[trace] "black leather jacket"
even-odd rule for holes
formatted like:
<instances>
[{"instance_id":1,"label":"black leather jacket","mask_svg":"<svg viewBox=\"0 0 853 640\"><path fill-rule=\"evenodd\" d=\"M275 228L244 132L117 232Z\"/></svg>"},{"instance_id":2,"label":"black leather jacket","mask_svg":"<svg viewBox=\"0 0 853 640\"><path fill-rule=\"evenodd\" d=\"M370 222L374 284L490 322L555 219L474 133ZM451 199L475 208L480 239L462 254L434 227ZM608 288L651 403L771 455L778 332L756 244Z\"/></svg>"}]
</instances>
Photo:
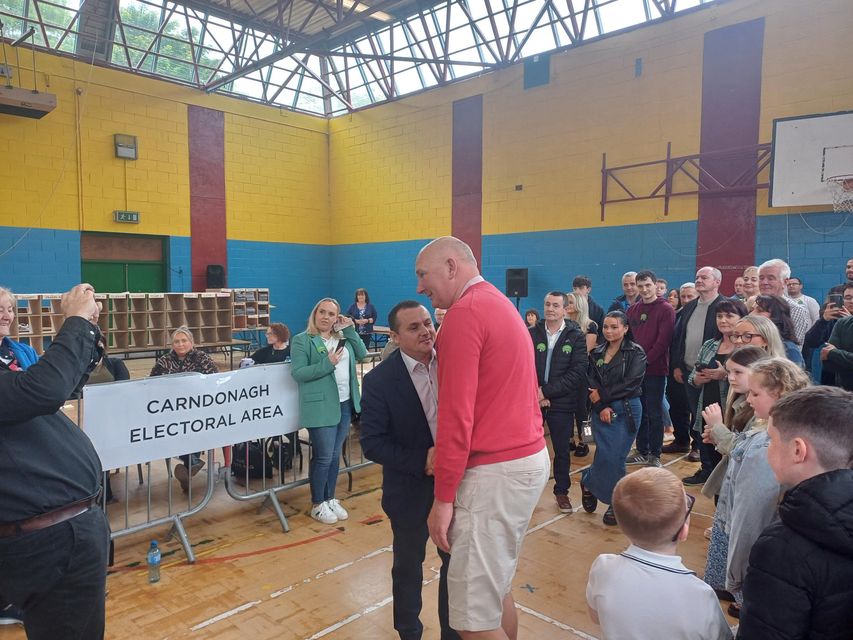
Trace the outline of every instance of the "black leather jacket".
<instances>
[{"instance_id":1,"label":"black leather jacket","mask_svg":"<svg viewBox=\"0 0 853 640\"><path fill-rule=\"evenodd\" d=\"M593 411L599 412L614 401L633 398L641 396L643 381L646 369L646 358L645 353L641 346L625 338L621 345L620 350L609 363L604 363L604 356L609 343L598 345L589 353L588 375L590 388L598 389L601 400L593 405Z\"/></svg>"}]
</instances>

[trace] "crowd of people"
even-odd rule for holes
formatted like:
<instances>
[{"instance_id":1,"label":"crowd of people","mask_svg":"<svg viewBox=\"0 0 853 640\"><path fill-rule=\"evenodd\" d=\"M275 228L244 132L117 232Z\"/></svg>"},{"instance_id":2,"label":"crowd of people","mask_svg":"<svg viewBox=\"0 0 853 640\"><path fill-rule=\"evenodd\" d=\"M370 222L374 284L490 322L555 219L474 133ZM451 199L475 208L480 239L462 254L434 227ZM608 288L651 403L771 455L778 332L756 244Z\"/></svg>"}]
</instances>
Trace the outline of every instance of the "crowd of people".
<instances>
[{"instance_id":1,"label":"crowd of people","mask_svg":"<svg viewBox=\"0 0 853 640\"><path fill-rule=\"evenodd\" d=\"M604 503L603 524L620 527L632 544L622 553L600 555L590 570L586 594L590 615L607 638L731 638L718 599L739 622L738 638L848 638L853 625L853 392L853 259L846 264L847 282L831 289L823 305L803 293L803 282L778 258L745 270L730 297L719 293L723 275L711 265L698 269L694 281L673 289L649 269L623 274L622 293L606 311L593 299L591 278L576 276L571 291L547 291L542 308L520 315L505 295L483 279L468 245L446 236L427 244L416 257L417 293L429 297L437 316L413 299L396 304L387 317L394 350L359 383L355 364L365 358L377 312L363 288L345 314L337 300L322 297L311 310L305 330L293 336L281 323L268 328L268 345L251 355L255 364L291 361L290 372L298 386L300 425L307 428L313 450L309 470L312 519L330 525L349 517L335 493L342 446L354 414L359 412L364 455L383 466L383 508L392 522L394 625L402 640L422 638L421 594L426 543L431 537L441 557L438 606L442 640L517 637L518 622L511 587L527 526L553 469L555 506L564 515L576 511L569 500L571 453L582 458L595 440L594 460L580 475L581 507L590 514ZM10 291L0 288L0 394L10 399L7 421L0 431L3 521L0 525L0 612L21 606L28 637L103 637L107 526L98 506L102 471L90 442L58 409L85 384L124 379L127 370L105 353L92 286L80 284L62 298L66 321L43 356L9 337L17 303ZM702 581L681 563L676 546L687 538L695 496L685 489L699 487L716 505ZM150 375L217 371L212 359L195 347L192 332L183 326L172 334L172 349L156 361ZM174 475L185 491L205 462L197 452L183 457ZM663 454L679 454L700 466L680 481L660 461ZM41 572L66 565L65 575L48 580ZM545 444L545 426L553 444L553 461ZM628 474L630 464L646 467Z\"/></svg>"}]
</instances>

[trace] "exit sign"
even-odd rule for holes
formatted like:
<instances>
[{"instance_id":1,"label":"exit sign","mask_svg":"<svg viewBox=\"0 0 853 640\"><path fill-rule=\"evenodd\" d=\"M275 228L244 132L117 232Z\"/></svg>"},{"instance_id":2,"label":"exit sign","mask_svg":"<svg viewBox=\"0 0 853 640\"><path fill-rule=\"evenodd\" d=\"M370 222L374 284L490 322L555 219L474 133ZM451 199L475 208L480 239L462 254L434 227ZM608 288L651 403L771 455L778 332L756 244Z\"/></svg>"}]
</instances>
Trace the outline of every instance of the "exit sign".
<instances>
[{"instance_id":1,"label":"exit sign","mask_svg":"<svg viewBox=\"0 0 853 640\"><path fill-rule=\"evenodd\" d=\"M139 224L140 220L140 213L136 211L129 211L116 210L114 213L114 221L118 222Z\"/></svg>"}]
</instances>

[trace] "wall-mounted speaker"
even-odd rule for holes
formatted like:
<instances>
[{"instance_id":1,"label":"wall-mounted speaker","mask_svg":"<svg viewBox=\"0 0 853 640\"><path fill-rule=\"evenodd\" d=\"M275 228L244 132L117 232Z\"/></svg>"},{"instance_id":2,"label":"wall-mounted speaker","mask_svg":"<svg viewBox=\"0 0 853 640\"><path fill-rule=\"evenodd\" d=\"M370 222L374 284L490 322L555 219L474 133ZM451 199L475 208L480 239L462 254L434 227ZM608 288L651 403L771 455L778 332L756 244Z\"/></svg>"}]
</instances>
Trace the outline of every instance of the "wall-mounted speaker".
<instances>
[{"instance_id":1,"label":"wall-mounted speaker","mask_svg":"<svg viewBox=\"0 0 853 640\"><path fill-rule=\"evenodd\" d=\"M223 265L216 264L207 265L206 272L206 286L210 289L220 289L226 287L225 278L225 269Z\"/></svg>"},{"instance_id":2,"label":"wall-mounted speaker","mask_svg":"<svg viewBox=\"0 0 853 640\"><path fill-rule=\"evenodd\" d=\"M505 292L507 296L512 298L528 296L528 268L513 268L511 269L506 269L506 287Z\"/></svg>"}]
</instances>

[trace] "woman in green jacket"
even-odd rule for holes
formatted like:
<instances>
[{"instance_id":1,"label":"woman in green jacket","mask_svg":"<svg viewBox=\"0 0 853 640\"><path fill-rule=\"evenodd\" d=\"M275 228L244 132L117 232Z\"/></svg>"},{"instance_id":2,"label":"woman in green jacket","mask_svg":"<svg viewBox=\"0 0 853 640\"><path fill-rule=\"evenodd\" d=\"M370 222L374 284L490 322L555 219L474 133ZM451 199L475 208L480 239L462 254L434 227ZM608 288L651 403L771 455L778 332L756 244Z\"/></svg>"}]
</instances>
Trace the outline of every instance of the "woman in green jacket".
<instances>
[{"instance_id":1,"label":"woman in green jacket","mask_svg":"<svg viewBox=\"0 0 853 640\"><path fill-rule=\"evenodd\" d=\"M307 329L294 337L291 344L292 374L298 385L301 426L308 428L313 453L309 469L309 481L312 498L311 517L326 524L333 524L348 517L347 512L334 497L343 443L348 435L353 411L360 412L360 396L355 364L366 356L366 348L354 328L353 320L340 315L340 305L333 298L323 298L316 304L309 317Z\"/></svg>"}]
</instances>

